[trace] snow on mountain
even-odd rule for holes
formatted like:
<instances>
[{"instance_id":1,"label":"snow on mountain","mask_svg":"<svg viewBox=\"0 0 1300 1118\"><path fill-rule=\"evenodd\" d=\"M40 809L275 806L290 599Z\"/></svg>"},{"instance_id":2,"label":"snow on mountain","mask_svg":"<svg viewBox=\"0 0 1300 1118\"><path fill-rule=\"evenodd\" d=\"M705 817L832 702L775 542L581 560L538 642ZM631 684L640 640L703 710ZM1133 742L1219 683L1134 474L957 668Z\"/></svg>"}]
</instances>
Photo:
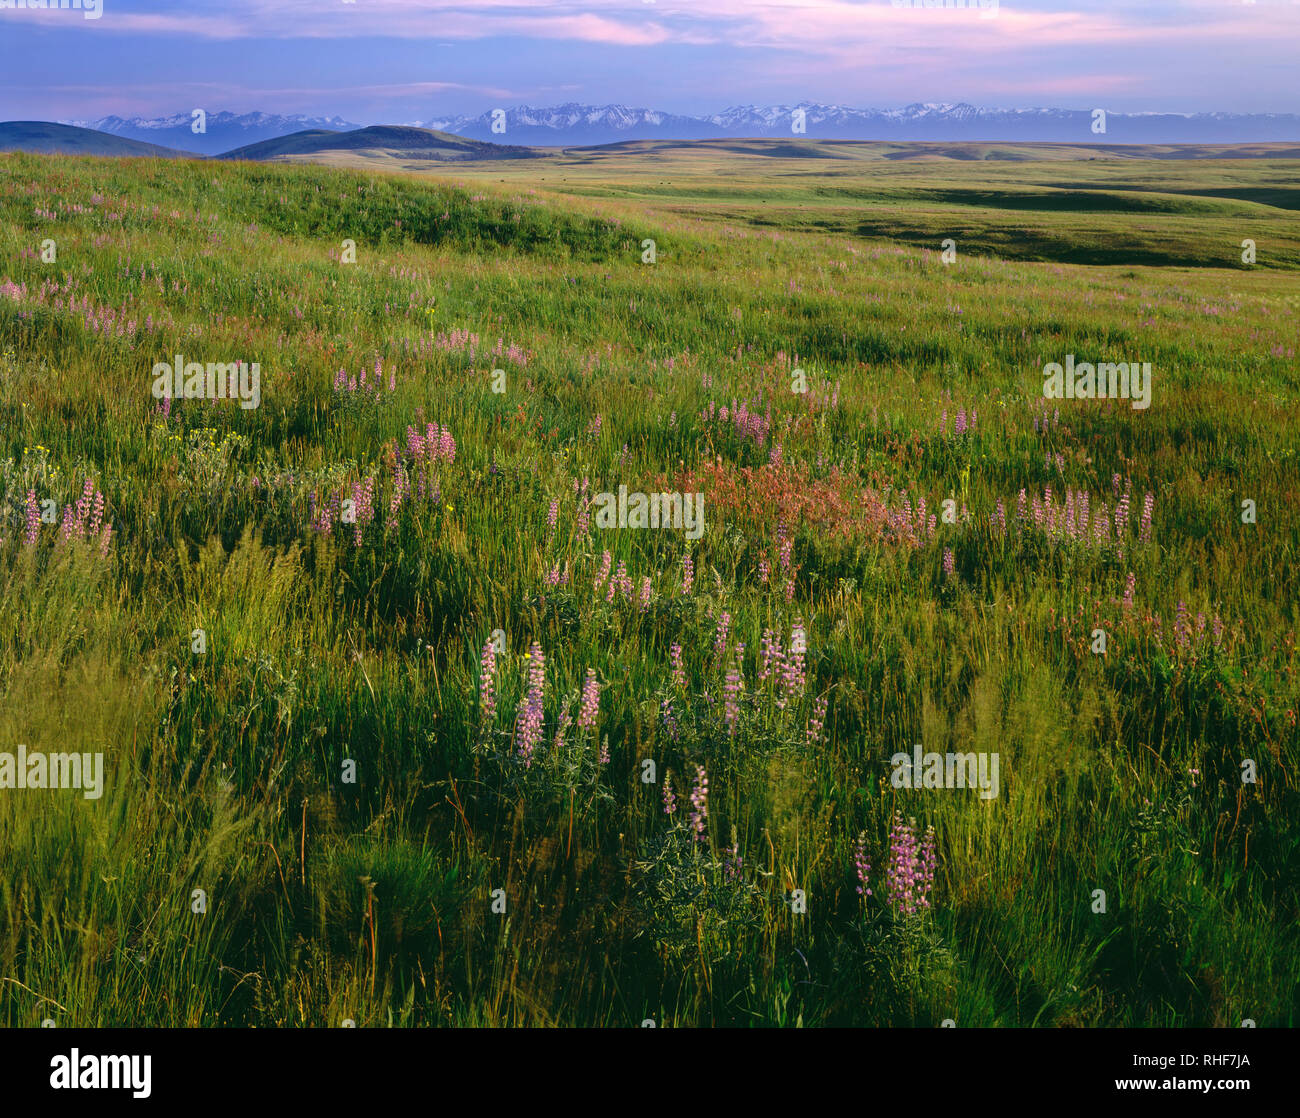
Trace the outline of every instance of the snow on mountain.
<instances>
[{"instance_id":1,"label":"snow on mountain","mask_svg":"<svg viewBox=\"0 0 1300 1118\"><path fill-rule=\"evenodd\" d=\"M309 129L348 131L360 127L336 116L327 118L257 112L238 114L226 111L207 112L203 132L194 132L196 120L192 112L181 112L168 116L152 118L109 116L89 121L64 121L60 122L198 154L216 154L239 147Z\"/></svg>"},{"instance_id":2,"label":"snow on mountain","mask_svg":"<svg viewBox=\"0 0 1300 1118\"><path fill-rule=\"evenodd\" d=\"M410 124L487 142L543 146L585 146L633 140L802 136L813 139L967 142L980 141L1041 141L1091 143L1214 143L1300 140L1300 116L1289 114L1106 112L1106 132L1094 132L1094 110L1049 108L985 109L965 103L915 103L891 109L863 109L807 102L791 105L735 106L701 117L617 104L599 106L572 102L550 107L519 106L489 110L477 115L442 116ZM132 139L204 154L214 154L307 129L346 131L360 127L339 117L219 112L208 113L205 133L194 133L192 113L183 112L156 118L105 117L94 121L62 121Z\"/></svg>"},{"instance_id":3,"label":"snow on mountain","mask_svg":"<svg viewBox=\"0 0 1300 1118\"><path fill-rule=\"evenodd\" d=\"M1106 112L1106 132L1094 132L1093 109L983 109L967 103L916 103L883 111L804 102L795 105L733 106L703 117L687 116L619 105L596 106L569 104L542 109L524 106L426 122L429 127L476 139L548 146L578 146L641 139L687 139L802 135L819 139L967 141L1045 141L1091 143L1232 142L1300 139L1300 117L1294 115L1210 113L1191 114Z\"/></svg>"}]
</instances>

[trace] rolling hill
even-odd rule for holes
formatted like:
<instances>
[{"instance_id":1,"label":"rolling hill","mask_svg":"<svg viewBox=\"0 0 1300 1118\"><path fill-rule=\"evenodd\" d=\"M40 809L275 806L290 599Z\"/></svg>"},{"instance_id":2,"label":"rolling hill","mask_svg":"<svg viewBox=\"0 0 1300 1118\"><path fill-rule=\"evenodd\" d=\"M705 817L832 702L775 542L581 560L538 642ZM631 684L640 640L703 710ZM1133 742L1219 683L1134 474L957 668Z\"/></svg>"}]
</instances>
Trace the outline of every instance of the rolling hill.
<instances>
[{"instance_id":1,"label":"rolling hill","mask_svg":"<svg viewBox=\"0 0 1300 1118\"><path fill-rule=\"evenodd\" d=\"M228 111L209 112L204 122L204 131L196 134L193 129L194 120L191 110L153 118L109 116L91 120L66 120L61 122L79 126L146 143L157 144L200 155L217 155L233 149L311 129L349 131L363 126L336 116L314 116L258 112L238 114Z\"/></svg>"},{"instance_id":2,"label":"rolling hill","mask_svg":"<svg viewBox=\"0 0 1300 1118\"><path fill-rule=\"evenodd\" d=\"M76 126L34 121L0 122L0 151L22 151L41 154L59 154L124 157L188 158L188 153Z\"/></svg>"},{"instance_id":3,"label":"rolling hill","mask_svg":"<svg viewBox=\"0 0 1300 1118\"><path fill-rule=\"evenodd\" d=\"M373 126L346 132L337 132L321 129L306 130L234 149L216 157L225 160L268 161L328 159L333 154L367 159L454 162L477 160L535 158L542 154L526 147L499 145L460 137L427 129L402 126Z\"/></svg>"}]
</instances>

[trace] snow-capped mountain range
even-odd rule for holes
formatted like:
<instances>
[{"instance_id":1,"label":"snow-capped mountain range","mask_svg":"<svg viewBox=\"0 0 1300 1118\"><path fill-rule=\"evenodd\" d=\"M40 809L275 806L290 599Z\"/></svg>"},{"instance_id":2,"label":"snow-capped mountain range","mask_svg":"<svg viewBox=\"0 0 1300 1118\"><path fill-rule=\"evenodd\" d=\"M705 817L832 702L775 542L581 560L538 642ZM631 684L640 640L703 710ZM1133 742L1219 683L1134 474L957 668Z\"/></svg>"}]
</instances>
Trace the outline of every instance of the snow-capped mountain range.
<instances>
[{"instance_id":1,"label":"snow-capped mountain range","mask_svg":"<svg viewBox=\"0 0 1300 1118\"><path fill-rule=\"evenodd\" d=\"M126 118L110 116L94 120L66 120L59 123L92 129L177 150L209 155L218 154L243 146L305 130L320 129L335 131L351 131L360 126L336 117L322 118L297 115L282 115L257 112L244 114L221 111L208 113L202 122L206 131L197 134L193 129L197 121L191 111L158 118Z\"/></svg>"},{"instance_id":2,"label":"snow-capped mountain range","mask_svg":"<svg viewBox=\"0 0 1300 1118\"><path fill-rule=\"evenodd\" d=\"M601 144L636 139L677 139L769 137L803 135L811 139L971 141L1044 141L1090 143L1194 143L1300 140L1300 116L1292 114L1173 114L1105 112L1105 132L1094 131L1095 111L1048 108L983 109L967 104L913 104L897 109L861 109L805 102L796 105L738 106L704 117L684 116L618 105L600 107L576 104L540 109L525 107L491 111L475 116L442 117L424 122L424 126L474 139L537 145ZM505 131L492 132L493 120L504 121Z\"/></svg>"},{"instance_id":3,"label":"snow-capped mountain range","mask_svg":"<svg viewBox=\"0 0 1300 1118\"><path fill-rule=\"evenodd\" d=\"M1300 140L1300 116L1293 114L1194 113L1188 114L1105 112L1104 131L1099 131L1097 111L1048 108L984 109L963 103L913 104L897 109L861 109L804 102L796 105L738 106L707 116L690 116L619 105L596 106L572 103L542 109L525 106L489 110L476 116L446 116L404 123L489 142L543 146L583 146L634 140L801 136L811 139L971 142L980 141L1045 141L1071 143L1220 143ZM190 112L155 119L108 117L93 121L61 121L137 140L207 155L308 129L346 131L360 127L336 117L216 112L207 114L205 133L195 133Z\"/></svg>"}]
</instances>

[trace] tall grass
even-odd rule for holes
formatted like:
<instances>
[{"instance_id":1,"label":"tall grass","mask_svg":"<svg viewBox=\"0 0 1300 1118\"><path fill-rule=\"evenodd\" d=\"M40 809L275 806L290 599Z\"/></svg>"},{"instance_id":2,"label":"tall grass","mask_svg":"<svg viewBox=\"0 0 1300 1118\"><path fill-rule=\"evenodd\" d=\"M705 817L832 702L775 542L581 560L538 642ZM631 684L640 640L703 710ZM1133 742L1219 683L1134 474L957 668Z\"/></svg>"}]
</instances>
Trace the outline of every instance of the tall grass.
<instances>
[{"instance_id":1,"label":"tall grass","mask_svg":"<svg viewBox=\"0 0 1300 1118\"><path fill-rule=\"evenodd\" d=\"M1296 1024L1299 826L1297 820L1295 273L1274 267L1105 268L961 253L955 265L879 225L812 230L779 179L759 227L738 193L731 216L678 213L673 196L576 199L545 185L460 185L335 170L4 155L0 172L0 750L104 752L106 793L0 789L0 1021L10 1025L586 1025L1108 1025ZM1041 366L1066 356L1152 362L1153 406L1041 399ZM587 497L618 489L704 493L706 532L582 529ZM154 399L151 366L174 358L261 363L262 406ZM935 827L938 864L929 910L909 917L890 905L883 877L895 814ZM893 786L891 756L925 750L1000 754L1001 794ZM543 738L526 766L514 731L535 642L544 653ZM1034 524L1047 490L1107 511L1105 538ZM62 534L88 479L106 498L107 543ZM763 670L765 641L780 640L789 672L795 628L806 632L802 680ZM446 425L456 454L421 466L407 431ZM1198 236L1242 239L1240 204L1210 202ZM1092 240L1132 219L1085 196L1073 212ZM498 629L495 720L481 718L482 649ZM595 728L575 725L587 670L601 685ZM698 767L710 786L701 842L689 818ZM354 526L340 513L370 481L374 519ZM1183 209L1155 207L1140 217L1176 240ZM853 858L861 835L873 867L872 895L859 894ZM29 544L30 493L57 511ZM965 183L928 164L936 199ZM985 197L1008 229L1027 216ZM940 222L912 206L900 224Z\"/></svg>"}]
</instances>

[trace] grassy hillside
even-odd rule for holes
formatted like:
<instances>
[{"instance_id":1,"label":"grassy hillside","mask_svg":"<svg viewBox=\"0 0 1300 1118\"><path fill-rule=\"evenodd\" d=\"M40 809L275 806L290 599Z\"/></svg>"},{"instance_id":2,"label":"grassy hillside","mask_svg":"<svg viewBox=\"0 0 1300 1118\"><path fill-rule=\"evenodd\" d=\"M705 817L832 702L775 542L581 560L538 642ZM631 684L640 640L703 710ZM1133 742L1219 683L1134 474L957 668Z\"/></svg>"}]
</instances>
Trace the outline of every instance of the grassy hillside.
<instances>
[{"instance_id":1,"label":"grassy hillside","mask_svg":"<svg viewBox=\"0 0 1300 1118\"><path fill-rule=\"evenodd\" d=\"M468 164L455 170L459 180L528 184L566 195L632 200L704 219L772 231L804 231L933 247L949 236L958 241L960 251L1020 260L1061 263L1242 268L1241 241L1248 236L1267 247L1272 268L1300 269L1300 227L1294 146L1242 145L1253 157L1168 160L1167 153L1141 148L1150 158L1138 158L1117 148L1071 148L1061 145L1003 145L999 161L976 159L980 145L915 145L750 141L691 145L642 143L571 151L538 164Z\"/></svg>"},{"instance_id":2,"label":"grassy hillside","mask_svg":"<svg viewBox=\"0 0 1300 1118\"><path fill-rule=\"evenodd\" d=\"M370 161L419 160L438 162L532 158L538 153L526 147L486 143L428 129L400 126L373 126L346 132L308 130L234 149L217 158L228 160L302 160L325 161L342 153Z\"/></svg>"},{"instance_id":3,"label":"grassy hillside","mask_svg":"<svg viewBox=\"0 0 1300 1118\"><path fill-rule=\"evenodd\" d=\"M1296 785L1297 222L1283 161L860 164L707 152L650 158L576 157L455 168L454 180L279 165L0 156L0 750L103 752L106 792L0 789L0 1024L121 1025L764 1025L1158 1026L1297 1024L1300 808ZM1066 359L1151 363L1152 405L1042 398L1042 367ZM184 360L260 363L261 405L154 398L152 367ZM704 495L704 532L601 527L593 497L620 489ZM916 747L999 757L999 792L896 787L891 759Z\"/></svg>"},{"instance_id":4,"label":"grassy hillside","mask_svg":"<svg viewBox=\"0 0 1300 1118\"><path fill-rule=\"evenodd\" d=\"M40 121L0 121L0 152L17 151L46 154L60 154L113 157L187 158L188 153L117 136L91 129Z\"/></svg>"}]
</instances>

